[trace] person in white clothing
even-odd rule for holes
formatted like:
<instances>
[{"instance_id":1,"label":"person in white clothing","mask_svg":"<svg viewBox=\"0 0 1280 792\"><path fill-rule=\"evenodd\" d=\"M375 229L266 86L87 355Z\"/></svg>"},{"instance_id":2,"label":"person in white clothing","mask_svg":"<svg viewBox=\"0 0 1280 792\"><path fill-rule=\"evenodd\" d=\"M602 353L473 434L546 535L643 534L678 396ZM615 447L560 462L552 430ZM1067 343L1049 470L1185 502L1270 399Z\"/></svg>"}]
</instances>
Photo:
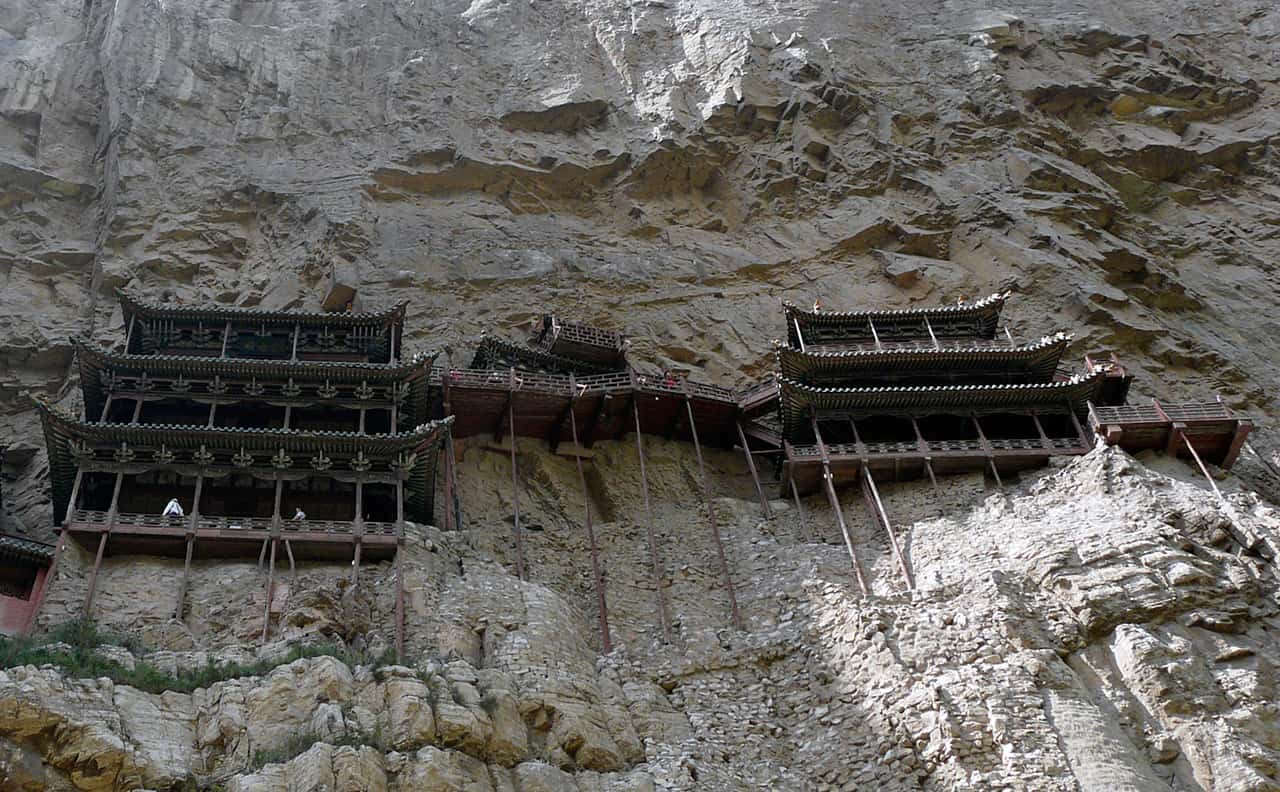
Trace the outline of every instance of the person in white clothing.
<instances>
[{"instance_id":1,"label":"person in white clothing","mask_svg":"<svg viewBox=\"0 0 1280 792\"><path fill-rule=\"evenodd\" d=\"M162 513L162 516L167 517L184 517L184 511L176 498L172 498L165 507Z\"/></svg>"},{"instance_id":2,"label":"person in white clothing","mask_svg":"<svg viewBox=\"0 0 1280 792\"><path fill-rule=\"evenodd\" d=\"M305 520L306 516L305 512L299 507L295 507L295 514L293 517L294 520Z\"/></svg>"}]
</instances>

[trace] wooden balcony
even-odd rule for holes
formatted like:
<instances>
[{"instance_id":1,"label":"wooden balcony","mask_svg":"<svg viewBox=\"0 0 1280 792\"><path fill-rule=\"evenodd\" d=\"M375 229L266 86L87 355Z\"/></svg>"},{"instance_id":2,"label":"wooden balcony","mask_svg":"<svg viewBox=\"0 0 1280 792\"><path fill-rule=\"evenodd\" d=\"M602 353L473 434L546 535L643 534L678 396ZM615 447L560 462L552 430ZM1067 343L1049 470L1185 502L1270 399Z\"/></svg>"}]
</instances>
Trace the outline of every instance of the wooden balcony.
<instances>
[{"instance_id":1,"label":"wooden balcony","mask_svg":"<svg viewBox=\"0 0 1280 792\"><path fill-rule=\"evenodd\" d=\"M1002 475L1041 466L1052 456L1086 454L1091 448L1079 436L1060 438L1012 438L967 439L945 440L910 440L870 443L828 443L826 448L835 486L856 483L864 466L884 480L912 480L928 477L930 466L934 475L983 471L994 467ZM785 448L786 460L784 465L782 491L784 497L790 493L789 479L794 479L800 494L816 492L822 485L822 453L818 445L794 446L788 444Z\"/></svg>"},{"instance_id":2,"label":"wooden balcony","mask_svg":"<svg viewBox=\"0 0 1280 792\"><path fill-rule=\"evenodd\" d=\"M354 521L312 520L282 520L274 533L271 519L209 516L166 517L153 514L117 513L113 521L107 511L76 509L66 526L72 537L91 552L95 551L102 532L109 532L106 555L130 555L139 554L184 558L188 532L194 537L193 558L258 558L265 541L274 537L288 543L295 558L301 560L346 560L352 558L355 541L358 537L362 546L362 557L373 562L393 558L397 543L395 523L365 521L361 533Z\"/></svg>"},{"instance_id":3,"label":"wooden balcony","mask_svg":"<svg viewBox=\"0 0 1280 792\"><path fill-rule=\"evenodd\" d=\"M1090 426L1108 445L1118 445L1131 453L1147 450L1160 450L1173 455L1190 456L1192 447L1202 460L1227 469L1235 462L1253 426L1249 419L1237 414L1221 402L1166 404L1154 401L1150 405L1096 406L1091 408L1089 415Z\"/></svg>"}]
</instances>

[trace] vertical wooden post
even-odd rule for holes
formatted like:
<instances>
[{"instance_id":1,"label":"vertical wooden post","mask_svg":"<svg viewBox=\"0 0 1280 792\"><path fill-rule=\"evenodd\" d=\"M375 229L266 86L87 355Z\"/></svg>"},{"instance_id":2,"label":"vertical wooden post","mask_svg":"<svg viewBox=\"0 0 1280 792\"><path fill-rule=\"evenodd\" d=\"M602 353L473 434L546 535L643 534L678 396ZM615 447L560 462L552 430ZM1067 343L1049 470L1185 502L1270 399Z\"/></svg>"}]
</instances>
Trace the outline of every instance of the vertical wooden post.
<instances>
[{"instance_id":1,"label":"vertical wooden post","mask_svg":"<svg viewBox=\"0 0 1280 792\"><path fill-rule=\"evenodd\" d=\"M637 448L641 475L641 488L646 519L645 525L650 553L652 572L654 580L660 628L664 643L670 643L671 639L666 606L662 585L662 568L659 556L654 529L654 518L649 493L644 445L639 412L638 398L639 394L633 370L631 374L633 392L632 403L635 424Z\"/></svg>"},{"instance_id":2,"label":"vertical wooden post","mask_svg":"<svg viewBox=\"0 0 1280 792\"><path fill-rule=\"evenodd\" d=\"M585 525L589 546L593 577L597 596L598 617L602 638L603 651L607 654L612 651L612 647L608 619L605 586L599 563L597 544L591 517L590 494L587 484L582 459L583 450L580 444L576 427L576 416L575 407L577 399L576 379L571 371L569 378L569 394L570 400L569 413L576 465L584 500L584 513Z\"/></svg>"},{"instance_id":3,"label":"vertical wooden post","mask_svg":"<svg viewBox=\"0 0 1280 792\"><path fill-rule=\"evenodd\" d=\"M703 492L717 553L718 559L724 579L731 606L732 624L742 630L743 626L731 574L729 569L719 528L709 480L705 466L686 383L686 391L684 401L701 476Z\"/></svg>"},{"instance_id":4,"label":"vertical wooden post","mask_svg":"<svg viewBox=\"0 0 1280 792\"><path fill-rule=\"evenodd\" d=\"M225 359L227 357L229 342L231 334L231 321L229 320L225 322L220 357Z\"/></svg>"},{"instance_id":5,"label":"vertical wooden post","mask_svg":"<svg viewBox=\"0 0 1280 792\"><path fill-rule=\"evenodd\" d=\"M915 589L913 577L903 555L895 533L885 510L870 468L864 466L862 471L864 484L864 492L868 495L868 499L873 507L873 515L878 517L877 521L881 523L888 535L893 553L909 590Z\"/></svg>"},{"instance_id":6,"label":"vertical wooden post","mask_svg":"<svg viewBox=\"0 0 1280 792\"><path fill-rule=\"evenodd\" d=\"M1036 411L1032 409L1031 416L1039 436L1042 446L1048 454L1052 455L1054 451L1052 444L1045 431Z\"/></svg>"},{"instance_id":7,"label":"vertical wooden post","mask_svg":"<svg viewBox=\"0 0 1280 792\"><path fill-rule=\"evenodd\" d=\"M508 421L510 425L510 453L514 526L513 527L517 558L517 571L519 580L525 580L525 569L522 530L520 515L516 450L517 437L514 416L515 382L515 368L511 367L509 376Z\"/></svg>"},{"instance_id":8,"label":"vertical wooden post","mask_svg":"<svg viewBox=\"0 0 1280 792\"><path fill-rule=\"evenodd\" d=\"M293 331L292 340L291 361L298 361L298 349L300 337L300 322L295 322Z\"/></svg>"},{"instance_id":9,"label":"vertical wooden post","mask_svg":"<svg viewBox=\"0 0 1280 792\"><path fill-rule=\"evenodd\" d=\"M453 495L449 507L454 510L454 530L463 530L463 522L461 509L460 492L457 476L457 466L452 435L452 426L450 432L446 437L446 457L449 469L450 485Z\"/></svg>"},{"instance_id":10,"label":"vertical wooden post","mask_svg":"<svg viewBox=\"0 0 1280 792\"><path fill-rule=\"evenodd\" d=\"M101 412L99 418L99 423L106 423L110 407L114 397L109 393L106 398Z\"/></svg>"},{"instance_id":11,"label":"vertical wooden post","mask_svg":"<svg viewBox=\"0 0 1280 792\"><path fill-rule=\"evenodd\" d=\"M854 569L856 578L863 596L869 596L870 592L866 582L860 562L854 549L852 538L845 520L833 482L828 452L821 435L818 422L815 415L811 413L811 425L821 457L823 469L823 476L829 502L835 515ZM862 459L862 464L866 465L866 460Z\"/></svg>"},{"instance_id":12,"label":"vertical wooden post","mask_svg":"<svg viewBox=\"0 0 1280 792\"><path fill-rule=\"evenodd\" d=\"M206 428L211 428L214 426L216 413L217 403L215 402L211 404L207 421Z\"/></svg>"},{"instance_id":13,"label":"vertical wooden post","mask_svg":"<svg viewBox=\"0 0 1280 792\"><path fill-rule=\"evenodd\" d=\"M264 623L261 641L264 645L268 637L271 617L271 608L273 596L274 580L274 568L276 553L276 547L277 539L273 536L270 540L270 557L268 569L268 576L266 586L266 602L264 610Z\"/></svg>"},{"instance_id":14,"label":"vertical wooden post","mask_svg":"<svg viewBox=\"0 0 1280 792\"><path fill-rule=\"evenodd\" d=\"M83 618L87 621L91 618L92 605L96 592L96 583L109 535L116 521L118 512L118 501L123 481L123 473L117 473L107 517L107 523L101 533L94 564L91 574L84 604Z\"/></svg>"},{"instance_id":15,"label":"vertical wooden post","mask_svg":"<svg viewBox=\"0 0 1280 792\"><path fill-rule=\"evenodd\" d=\"M761 504L763 516L767 520L771 520L773 516L769 501L765 496L748 442L740 422L736 422L735 426L756 491Z\"/></svg>"},{"instance_id":16,"label":"vertical wooden post","mask_svg":"<svg viewBox=\"0 0 1280 792\"><path fill-rule=\"evenodd\" d=\"M353 557L351 573L351 584L354 586L358 584L359 574L359 568L362 552L362 539L364 531L363 496L363 481L357 479L355 493L355 514L353 534ZM361 413L363 418L363 409Z\"/></svg>"},{"instance_id":17,"label":"vertical wooden post","mask_svg":"<svg viewBox=\"0 0 1280 792\"><path fill-rule=\"evenodd\" d=\"M358 434L365 435L366 415L366 409L362 407L358 409Z\"/></svg>"},{"instance_id":18,"label":"vertical wooden post","mask_svg":"<svg viewBox=\"0 0 1280 792\"><path fill-rule=\"evenodd\" d=\"M131 315L129 321L126 333L126 343L125 350L126 354L131 354L134 352L133 345L136 322L136 315Z\"/></svg>"},{"instance_id":19,"label":"vertical wooden post","mask_svg":"<svg viewBox=\"0 0 1280 792\"><path fill-rule=\"evenodd\" d=\"M1090 436L1085 432L1078 419L1072 406L1068 403L1067 408L1067 412L1078 435L1086 448L1092 448L1094 444ZM1091 400L1088 404L1092 413L1093 407Z\"/></svg>"},{"instance_id":20,"label":"vertical wooden post","mask_svg":"<svg viewBox=\"0 0 1280 792\"><path fill-rule=\"evenodd\" d=\"M292 405L286 405L283 420L283 424L282 428L285 430L290 430L292 419Z\"/></svg>"},{"instance_id":21,"label":"vertical wooden post","mask_svg":"<svg viewBox=\"0 0 1280 792\"><path fill-rule=\"evenodd\" d=\"M389 326L389 363L394 363L398 360L398 356L396 328L395 324L391 323Z\"/></svg>"},{"instance_id":22,"label":"vertical wooden post","mask_svg":"<svg viewBox=\"0 0 1280 792\"><path fill-rule=\"evenodd\" d=\"M444 457L445 477L444 483L445 517L445 527L447 531L457 530L457 525L455 509L455 495L452 447L452 424L447 429L442 451ZM450 384L452 376L451 357L446 357L446 369L442 374L443 414L446 418L452 415Z\"/></svg>"}]
</instances>

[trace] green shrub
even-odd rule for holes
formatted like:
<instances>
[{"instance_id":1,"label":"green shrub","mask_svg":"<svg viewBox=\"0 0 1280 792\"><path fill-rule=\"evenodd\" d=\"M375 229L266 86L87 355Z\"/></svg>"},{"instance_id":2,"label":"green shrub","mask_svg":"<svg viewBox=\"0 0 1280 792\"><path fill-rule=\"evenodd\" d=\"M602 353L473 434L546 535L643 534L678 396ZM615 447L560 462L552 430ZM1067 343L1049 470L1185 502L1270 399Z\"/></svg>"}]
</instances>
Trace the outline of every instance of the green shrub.
<instances>
[{"instance_id":1,"label":"green shrub","mask_svg":"<svg viewBox=\"0 0 1280 792\"><path fill-rule=\"evenodd\" d=\"M118 684L128 685L150 693L169 691L188 692L230 679L263 675L277 667L304 658L331 656L348 665L372 664L376 669L394 660L394 653L389 651L373 658L366 658L361 653L333 644L293 647L282 659L269 659L247 664L216 664L212 662L201 668L179 670L176 676L140 659L131 670L94 652L102 645L122 646L137 654L137 644L102 632L91 622L74 621L61 625L38 637L0 638L0 669L24 665L54 665L71 678L93 678L106 677ZM58 643L67 644L70 648L51 646Z\"/></svg>"}]
</instances>

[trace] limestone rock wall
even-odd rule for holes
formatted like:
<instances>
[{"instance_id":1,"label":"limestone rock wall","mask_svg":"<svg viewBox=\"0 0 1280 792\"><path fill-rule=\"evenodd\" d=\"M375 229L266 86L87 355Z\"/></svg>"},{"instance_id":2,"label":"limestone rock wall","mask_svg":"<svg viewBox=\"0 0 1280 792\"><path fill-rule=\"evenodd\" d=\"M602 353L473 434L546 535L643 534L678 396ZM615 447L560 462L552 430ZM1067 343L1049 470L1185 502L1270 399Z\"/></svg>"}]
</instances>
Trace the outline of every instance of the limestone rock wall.
<instances>
[{"instance_id":1,"label":"limestone rock wall","mask_svg":"<svg viewBox=\"0 0 1280 792\"><path fill-rule=\"evenodd\" d=\"M739 385L769 369L781 298L837 305L926 305L1010 288L1012 333L1077 332L1070 355L1115 350L1136 375L1135 397L1221 398L1256 415L1261 428L1218 500L1181 463L1100 453L1027 476L1003 494L978 477L882 486L919 588L906 593L887 544L852 491L843 498L876 597L861 600L828 507L817 497L763 522L739 457L710 454L714 501L746 631L729 630L728 605L690 448L650 441L653 520L642 509L632 444L601 443L588 466L589 496L604 560L615 652L603 656L573 461L518 441L528 580L515 579L507 456L477 439L460 447L464 531L415 526L406 555L408 666L370 669L317 658L186 694L154 694L29 666L0 671L0 779L18 790L180 788L189 781L235 789L492 789L496 790L799 789L1266 790L1280 788L1280 739L1274 712L1277 451L1276 109L1280 13L1266 1L1035 2L1001 11L987 3L612 1L234 0L16 0L0 8L0 427L6 445L3 529L50 537L46 460L24 390L76 404L71 335L121 342L112 289L129 284L161 297L275 307L316 307L335 268L367 304L410 300L409 345L450 348L461 363L480 332L514 333L534 312L555 311L626 330L635 361ZM102 571L94 617L145 642L152 661L174 667L281 654L291 644L332 640L376 654L392 642L391 566L368 565L354 589L343 565L298 565L261 648L266 574L253 563L197 563L181 621L174 620L180 563L111 557ZM44 625L78 615L91 558L72 546L50 595ZM321 738L298 757L282 756L287 733Z\"/></svg>"}]
</instances>

